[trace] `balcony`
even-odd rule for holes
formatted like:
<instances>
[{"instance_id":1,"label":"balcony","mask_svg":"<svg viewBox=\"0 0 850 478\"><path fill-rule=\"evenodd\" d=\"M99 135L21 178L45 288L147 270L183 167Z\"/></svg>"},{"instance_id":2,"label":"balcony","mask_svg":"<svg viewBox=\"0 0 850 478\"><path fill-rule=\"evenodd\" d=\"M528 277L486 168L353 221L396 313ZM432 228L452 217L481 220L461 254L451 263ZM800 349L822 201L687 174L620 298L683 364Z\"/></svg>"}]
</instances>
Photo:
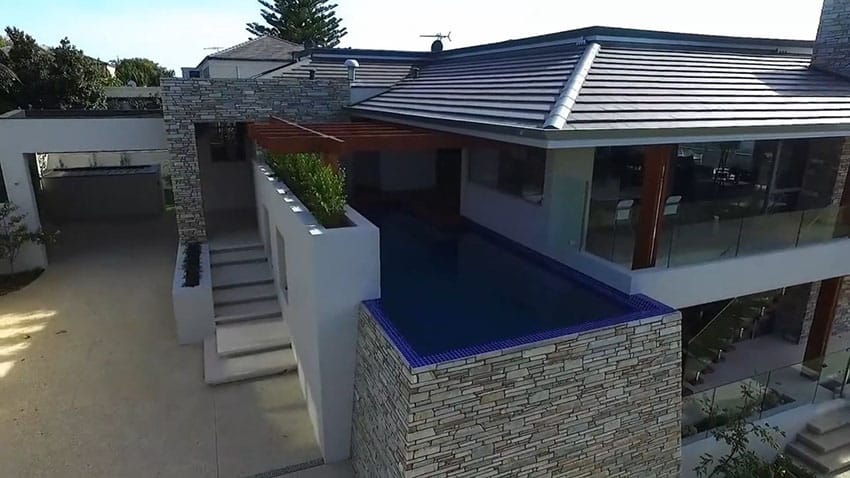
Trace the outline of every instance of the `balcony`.
<instances>
[{"instance_id":1,"label":"balcony","mask_svg":"<svg viewBox=\"0 0 850 478\"><path fill-rule=\"evenodd\" d=\"M801 247L836 240L842 240L850 236L850 206L832 206L824 208L794 211L763 215L723 219L721 215L713 215L712 221L684 222L688 216L679 216L666 211L656 268L670 268ZM631 269L636 237L636 223L634 207L628 209L620 208L597 208L596 227L592 223L588 233L586 251L595 255ZM690 204L691 217L702 211L704 216L708 205Z\"/></svg>"}]
</instances>

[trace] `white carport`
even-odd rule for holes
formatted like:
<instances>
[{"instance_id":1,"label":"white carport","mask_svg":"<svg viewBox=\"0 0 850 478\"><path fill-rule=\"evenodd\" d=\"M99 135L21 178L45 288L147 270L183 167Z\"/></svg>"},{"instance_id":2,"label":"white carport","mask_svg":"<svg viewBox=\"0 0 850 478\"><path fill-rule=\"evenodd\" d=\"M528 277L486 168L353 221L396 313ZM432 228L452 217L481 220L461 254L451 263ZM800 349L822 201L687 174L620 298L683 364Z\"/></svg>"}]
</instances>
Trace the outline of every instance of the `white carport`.
<instances>
[{"instance_id":1,"label":"white carport","mask_svg":"<svg viewBox=\"0 0 850 478\"><path fill-rule=\"evenodd\" d=\"M136 151L167 150L164 123L160 113L140 111L92 111L28 112L16 110L0 115L0 181L4 182L9 202L17 205L27 216L28 225L33 229L41 227L41 223L31 169L31 158L35 153L50 152L74 153L79 152ZM47 256L44 246L26 245L15 263L17 271L47 266ZM4 264L0 264L0 273L7 272Z\"/></svg>"}]
</instances>

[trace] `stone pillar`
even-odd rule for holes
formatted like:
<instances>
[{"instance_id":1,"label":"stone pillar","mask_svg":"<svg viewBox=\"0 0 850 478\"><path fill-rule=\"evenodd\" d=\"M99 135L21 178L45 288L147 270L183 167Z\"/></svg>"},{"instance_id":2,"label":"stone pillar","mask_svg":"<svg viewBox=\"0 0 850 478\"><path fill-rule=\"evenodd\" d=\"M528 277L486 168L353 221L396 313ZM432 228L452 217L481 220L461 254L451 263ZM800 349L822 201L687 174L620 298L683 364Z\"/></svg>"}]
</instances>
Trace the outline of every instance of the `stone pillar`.
<instances>
[{"instance_id":1,"label":"stone pillar","mask_svg":"<svg viewBox=\"0 0 850 478\"><path fill-rule=\"evenodd\" d=\"M850 0L824 0L817 34L813 51L812 67L850 78L850 26Z\"/></svg>"}]
</instances>

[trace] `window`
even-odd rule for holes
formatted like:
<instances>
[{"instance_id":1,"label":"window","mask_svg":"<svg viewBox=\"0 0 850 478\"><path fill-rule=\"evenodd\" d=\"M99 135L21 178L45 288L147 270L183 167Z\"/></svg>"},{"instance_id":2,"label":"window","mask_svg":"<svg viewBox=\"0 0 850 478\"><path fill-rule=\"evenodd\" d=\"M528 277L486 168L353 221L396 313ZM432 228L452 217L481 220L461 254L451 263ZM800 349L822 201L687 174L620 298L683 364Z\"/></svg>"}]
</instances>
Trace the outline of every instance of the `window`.
<instances>
[{"instance_id":1,"label":"window","mask_svg":"<svg viewBox=\"0 0 850 478\"><path fill-rule=\"evenodd\" d=\"M5 183L4 175L2 169L2 165L0 165L0 203L8 202L8 195Z\"/></svg>"},{"instance_id":2,"label":"window","mask_svg":"<svg viewBox=\"0 0 850 478\"><path fill-rule=\"evenodd\" d=\"M504 193L520 197L528 201L538 204L542 204L545 173L545 150L518 146L508 146L499 149L471 150L469 158L469 181L498 190Z\"/></svg>"},{"instance_id":3,"label":"window","mask_svg":"<svg viewBox=\"0 0 850 478\"><path fill-rule=\"evenodd\" d=\"M246 149L246 133L245 124L241 123L212 123L210 133L210 151L212 162L236 162L247 160Z\"/></svg>"}]
</instances>

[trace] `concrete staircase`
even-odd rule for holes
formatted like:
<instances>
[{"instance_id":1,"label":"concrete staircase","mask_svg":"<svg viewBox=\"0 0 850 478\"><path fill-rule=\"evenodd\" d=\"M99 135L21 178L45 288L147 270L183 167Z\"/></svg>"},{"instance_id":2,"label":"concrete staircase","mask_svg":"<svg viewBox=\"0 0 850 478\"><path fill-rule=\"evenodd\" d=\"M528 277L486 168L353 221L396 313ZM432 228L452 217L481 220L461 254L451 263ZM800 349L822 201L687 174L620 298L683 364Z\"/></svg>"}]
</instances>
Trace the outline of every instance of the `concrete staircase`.
<instances>
[{"instance_id":1,"label":"concrete staircase","mask_svg":"<svg viewBox=\"0 0 850 478\"><path fill-rule=\"evenodd\" d=\"M821 477L827 477L850 476L845 474L850 468L850 407L844 407L814 418L809 422L804 430L796 435L795 440L785 447L788 454L800 461Z\"/></svg>"},{"instance_id":2,"label":"concrete staircase","mask_svg":"<svg viewBox=\"0 0 850 478\"><path fill-rule=\"evenodd\" d=\"M204 340L204 362L206 383L213 385L274 375L296 370L297 364L292 350L289 329L281 314L271 270L261 243L247 243L220 245L212 244L210 248L216 334Z\"/></svg>"}]
</instances>

